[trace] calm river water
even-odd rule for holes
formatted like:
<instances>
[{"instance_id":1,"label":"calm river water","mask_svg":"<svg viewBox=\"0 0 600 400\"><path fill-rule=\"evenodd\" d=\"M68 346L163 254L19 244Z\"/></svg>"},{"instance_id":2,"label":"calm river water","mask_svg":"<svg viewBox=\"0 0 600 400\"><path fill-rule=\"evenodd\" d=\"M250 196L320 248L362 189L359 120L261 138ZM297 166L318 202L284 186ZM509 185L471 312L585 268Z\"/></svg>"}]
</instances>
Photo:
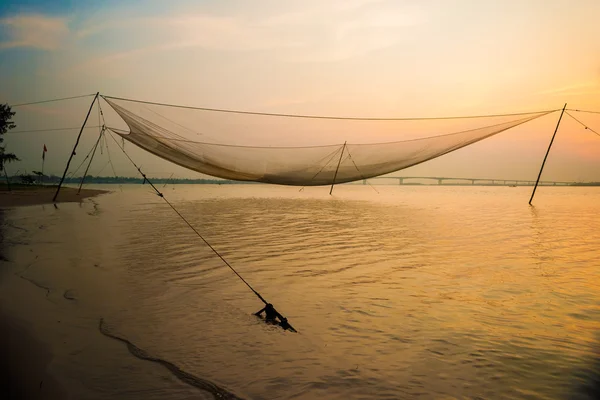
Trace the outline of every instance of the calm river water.
<instances>
[{"instance_id":1,"label":"calm river water","mask_svg":"<svg viewBox=\"0 0 600 400\"><path fill-rule=\"evenodd\" d=\"M198 398L291 399L444 399L448 398L535 399L595 398L588 387L599 378L600 278L600 188L540 187L532 208L528 204L531 187L375 186L341 185L329 196L329 188L300 188L259 185L185 185L161 187L168 199L250 284L295 325L298 335L266 325L252 315L263 304L147 186L110 186L111 193L79 203L28 207L5 211L6 262L1 298L4 308L28 321L55 355L49 369L76 399L194 399Z\"/></svg>"}]
</instances>

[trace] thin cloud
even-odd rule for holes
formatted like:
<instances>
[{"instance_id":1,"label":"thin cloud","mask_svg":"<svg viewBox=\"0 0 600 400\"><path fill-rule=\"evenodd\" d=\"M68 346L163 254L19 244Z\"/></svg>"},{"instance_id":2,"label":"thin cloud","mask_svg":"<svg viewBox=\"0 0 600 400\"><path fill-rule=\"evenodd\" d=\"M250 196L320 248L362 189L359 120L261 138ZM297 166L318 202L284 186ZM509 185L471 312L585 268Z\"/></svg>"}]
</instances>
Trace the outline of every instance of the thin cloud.
<instances>
[{"instance_id":1,"label":"thin cloud","mask_svg":"<svg viewBox=\"0 0 600 400\"><path fill-rule=\"evenodd\" d=\"M381 4L374 8L373 4L382 2L372 1L356 1L351 4L337 5L328 3L324 3L319 7L268 17L262 24L276 30L283 30L293 37L302 38L303 48L299 51L286 55L285 60L291 62L335 62L362 56L375 51L391 47L410 38L409 29L428 23L429 19L424 9L416 6L406 7L393 4L385 6ZM310 31L320 33L311 36Z\"/></svg>"},{"instance_id":2,"label":"thin cloud","mask_svg":"<svg viewBox=\"0 0 600 400\"><path fill-rule=\"evenodd\" d=\"M420 8L393 8L383 10L373 5L381 0L355 0L351 2L317 3L301 10L253 18L232 15L225 17L199 12L157 17L143 17L125 20L113 20L107 25L92 25L75 33L78 40L82 41L91 36L104 34L108 30L118 31L132 43L132 47L101 55L94 55L76 68L85 67L91 64L100 64L177 49L192 48L232 52L279 51L276 58L288 62L333 62L364 55L376 50L387 48L405 40L407 28L423 24L428 20ZM151 32L156 41L148 42L144 37L144 32Z\"/></svg>"},{"instance_id":3,"label":"thin cloud","mask_svg":"<svg viewBox=\"0 0 600 400\"><path fill-rule=\"evenodd\" d=\"M19 15L2 19L0 21L0 26L4 28L8 33L8 40L0 42L0 49L20 48L23 47L45 50L54 50L60 47L69 36L69 30L66 18L51 17L31 14L33 15Z\"/></svg>"},{"instance_id":4,"label":"thin cloud","mask_svg":"<svg viewBox=\"0 0 600 400\"><path fill-rule=\"evenodd\" d=\"M75 69L85 68L91 65L105 64L112 62L150 54L180 49L195 48L223 51L234 51L241 52L270 50L301 47L302 43L294 39L290 40L283 35L279 35L260 25L245 19L233 17L220 17L204 14L192 14L188 15L159 18L143 18L133 21L113 22L113 29L130 29L132 34L138 37L145 31L151 31L154 35L163 39L160 43L143 44L132 48L94 57L75 67ZM105 28L93 28L76 33L79 39L83 39L90 35L101 33Z\"/></svg>"},{"instance_id":5,"label":"thin cloud","mask_svg":"<svg viewBox=\"0 0 600 400\"><path fill-rule=\"evenodd\" d=\"M167 19L162 23L164 28L175 34L175 44L179 43L181 47L200 47L208 49L239 51L266 50L285 47L296 46L296 43L287 41L284 37L279 36L257 23L240 18L230 17L229 18L198 14L199 15L186 16Z\"/></svg>"},{"instance_id":6,"label":"thin cloud","mask_svg":"<svg viewBox=\"0 0 600 400\"><path fill-rule=\"evenodd\" d=\"M595 93L599 90L589 90L592 89L600 89L600 82L587 81L587 82L579 83L556 88L548 89L537 93L540 95L567 95L586 94Z\"/></svg>"}]
</instances>

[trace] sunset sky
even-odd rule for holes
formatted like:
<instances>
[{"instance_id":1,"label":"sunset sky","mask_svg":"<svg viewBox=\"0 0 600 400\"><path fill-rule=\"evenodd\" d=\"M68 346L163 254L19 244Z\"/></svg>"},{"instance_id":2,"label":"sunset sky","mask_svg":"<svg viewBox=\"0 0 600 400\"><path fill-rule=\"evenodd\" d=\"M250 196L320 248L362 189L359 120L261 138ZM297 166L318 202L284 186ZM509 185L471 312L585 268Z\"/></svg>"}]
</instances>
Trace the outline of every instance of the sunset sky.
<instances>
[{"instance_id":1,"label":"sunset sky","mask_svg":"<svg viewBox=\"0 0 600 400\"><path fill-rule=\"evenodd\" d=\"M178 104L257 111L325 115L396 117L462 115L557 109L568 103L568 108L600 111L600 2L596 0L507 0L503 1L457 0L388 1L368 0L280 2L276 1L5 1L0 4L0 102L12 104L99 92L109 95ZM415 168L409 174L535 178L558 116L555 112L517 135L505 134ZM544 177L559 180L600 180L600 137L565 116ZM8 167L10 171L39 169L42 144L49 148L45 172L60 175L78 131L7 133L7 146L24 160ZM92 97L57 104L15 108L19 130L80 126ZM138 151L134 154L155 176L199 176ZM600 114L574 113L576 117L600 133ZM80 143L85 154L96 140L91 129ZM123 175L133 173L122 159L115 164ZM99 160L96 173L105 163Z\"/></svg>"}]
</instances>

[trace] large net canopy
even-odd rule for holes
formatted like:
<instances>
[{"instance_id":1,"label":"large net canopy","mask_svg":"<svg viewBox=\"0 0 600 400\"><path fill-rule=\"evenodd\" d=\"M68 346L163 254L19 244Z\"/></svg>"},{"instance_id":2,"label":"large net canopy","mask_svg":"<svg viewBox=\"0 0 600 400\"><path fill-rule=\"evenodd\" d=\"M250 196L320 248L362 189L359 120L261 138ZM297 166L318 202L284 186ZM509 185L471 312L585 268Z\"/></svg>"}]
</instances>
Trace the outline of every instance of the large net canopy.
<instances>
[{"instance_id":1,"label":"large net canopy","mask_svg":"<svg viewBox=\"0 0 600 400\"><path fill-rule=\"evenodd\" d=\"M104 96L105 100L127 126L107 126L110 130L149 152L188 169L224 179L286 185L307 186L327 185L356 181L386 174L407 168L467 146L547 114L555 110L481 117L414 119L322 117L244 112L161 105Z\"/></svg>"}]
</instances>

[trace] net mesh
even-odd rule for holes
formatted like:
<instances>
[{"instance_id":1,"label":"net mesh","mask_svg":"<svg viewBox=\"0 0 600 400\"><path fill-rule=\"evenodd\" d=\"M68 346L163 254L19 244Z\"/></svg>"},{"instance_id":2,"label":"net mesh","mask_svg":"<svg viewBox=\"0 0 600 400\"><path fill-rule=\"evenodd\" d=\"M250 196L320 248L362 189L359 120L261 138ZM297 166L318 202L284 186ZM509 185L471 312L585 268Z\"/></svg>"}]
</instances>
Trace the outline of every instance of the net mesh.
<instances>
[{"instance_id":1,"label":"net mesh","mask_svg":"<svg viewBox=\"0 0 600 400\"><path fill-rule=\"evenodd\" d=\"M104 98L127 125L128 130L111 127L112 131L145 150L183 167L205 174L225 179L286 185L307 186L327 185L356 181L386 174L416 165L464 147L547 114L551 111L450 120L345 119L309 117L302 118L200 109L172 109L168 112L166 107L110 98ZM334 140L346 137L357 141L311 146L301 145L284 145L291 142ZM409 137L409 139L372 143L359 143L370 138L393 137ZM252 140L256 143L282 143L276 146L254 146L243 143Z\"/></svg>"}]
</instances>

